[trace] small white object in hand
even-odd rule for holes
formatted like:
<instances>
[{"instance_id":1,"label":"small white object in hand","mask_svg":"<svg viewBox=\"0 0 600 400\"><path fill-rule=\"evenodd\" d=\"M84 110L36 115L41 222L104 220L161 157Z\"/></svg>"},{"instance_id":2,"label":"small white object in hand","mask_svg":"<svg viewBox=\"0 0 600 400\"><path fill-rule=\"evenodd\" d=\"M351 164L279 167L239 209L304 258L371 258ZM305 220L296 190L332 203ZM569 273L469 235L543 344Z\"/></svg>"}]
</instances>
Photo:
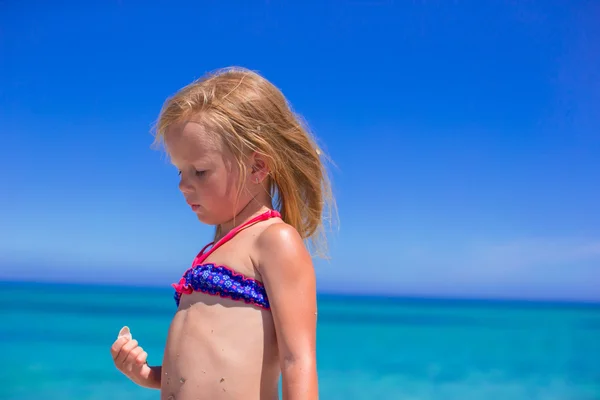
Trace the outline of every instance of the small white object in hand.
<instances>
[{"instance_id":1,"label":"small white object in hand","mask_svg":"<svg viewBox=\"0 0 600 400\"><path fill-rule=\"evenodd\" d=\"M127 337L130 341L132 338L132 336L130 330L127 326L124 326L120 331L119 330L118 339L122 337Z\"/></svg>"}]
</instances>

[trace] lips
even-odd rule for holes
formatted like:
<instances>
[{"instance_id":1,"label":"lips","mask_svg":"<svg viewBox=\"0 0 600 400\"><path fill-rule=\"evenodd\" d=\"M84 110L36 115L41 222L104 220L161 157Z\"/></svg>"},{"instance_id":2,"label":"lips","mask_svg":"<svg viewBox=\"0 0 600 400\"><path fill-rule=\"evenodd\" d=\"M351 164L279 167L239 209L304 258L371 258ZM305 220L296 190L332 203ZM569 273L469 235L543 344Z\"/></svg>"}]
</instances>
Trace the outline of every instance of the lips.
<instances>
[{"instance_id":1,"label":"lips","mask_svg":"<svg viewBox=\"0 0 600 400\"><path fill-rule=\"evenodd\" d=\"M193 211L197 211L200 207L200 205L198 204L192 203L188 201L187 204L191 207Z\"/></svg>"}]
</instances>

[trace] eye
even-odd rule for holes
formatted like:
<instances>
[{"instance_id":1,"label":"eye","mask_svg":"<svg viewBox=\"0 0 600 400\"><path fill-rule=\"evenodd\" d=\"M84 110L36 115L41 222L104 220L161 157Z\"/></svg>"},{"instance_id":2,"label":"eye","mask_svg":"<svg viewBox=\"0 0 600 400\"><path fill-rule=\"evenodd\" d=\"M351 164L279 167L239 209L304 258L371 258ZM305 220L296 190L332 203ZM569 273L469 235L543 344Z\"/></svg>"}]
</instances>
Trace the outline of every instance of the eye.
<instances>
[{"instance_id":1,"label":"eye","mask_svg":"<svg viewBox=\"0 0 600 400\"><path fill-rule=\"evenodd\" d=\"M202 171L196 170L194 170L194 172L195 176L200 177L202 177L206 172L207 171L201 170ZM178 170L178 176L181 176L182 174L182 170Z\"/></svg>"}]
</instances>

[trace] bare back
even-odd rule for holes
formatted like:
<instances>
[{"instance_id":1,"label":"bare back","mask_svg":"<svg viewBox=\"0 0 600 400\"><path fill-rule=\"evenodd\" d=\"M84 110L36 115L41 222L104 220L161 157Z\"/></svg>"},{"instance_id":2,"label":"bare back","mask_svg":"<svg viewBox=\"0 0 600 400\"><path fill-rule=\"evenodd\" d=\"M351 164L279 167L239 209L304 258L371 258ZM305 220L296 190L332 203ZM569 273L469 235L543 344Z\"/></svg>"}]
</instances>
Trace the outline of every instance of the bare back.
<instances>
[{"instance_id":1,"label":"bare back","mask_svg":"<svg viewBox=\"0 0 600 400\"><path fill-rule=\"evenodd\" d=\"M198 291L181 296L179 307L170 326L163 361L161 383L161 399L193 400L204 399L226 399L271 400L278 399L278 384L280 373L279 357L273 318L269 310L242 301ZM255 267L255 243L260 233L270 225L282 222L277 217L248 227L238 233L205 259L204 264L225 265L244 277L257 279L260 283L261 278Z\"/></svg>"}]
</instances>

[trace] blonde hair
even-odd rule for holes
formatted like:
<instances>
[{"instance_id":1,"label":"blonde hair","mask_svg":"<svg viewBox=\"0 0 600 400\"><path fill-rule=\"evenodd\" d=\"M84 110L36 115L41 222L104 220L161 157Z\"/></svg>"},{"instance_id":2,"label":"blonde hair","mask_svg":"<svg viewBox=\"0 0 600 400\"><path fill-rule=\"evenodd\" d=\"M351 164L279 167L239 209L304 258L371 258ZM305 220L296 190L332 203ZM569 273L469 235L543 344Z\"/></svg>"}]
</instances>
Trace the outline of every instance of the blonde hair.
<instances>
[{"instance_id":1,"label":"blonde hair","mask_svg":"<svg viewBox=\"0 0 600 400\"><path fill-rule=\"evenodd\" d=\"M281 214L284 221L295 228L303 238L321 255L325 255L326 244L323 223L326 218L331 222L335 205L330 183L324 163L325 155L317 146L305 123L292 110L287 100L278 88L257 73L243 68L231 67L210 73L184 87L165 102L159 116L156 128L155 144L160 143L169 127L182 120L192 118L220 136L236 158L243 177L247 173L243 158L250 152L256 152L266 158L270 170L269 189L275 207Z\"/></svg>"}]
</instances>

